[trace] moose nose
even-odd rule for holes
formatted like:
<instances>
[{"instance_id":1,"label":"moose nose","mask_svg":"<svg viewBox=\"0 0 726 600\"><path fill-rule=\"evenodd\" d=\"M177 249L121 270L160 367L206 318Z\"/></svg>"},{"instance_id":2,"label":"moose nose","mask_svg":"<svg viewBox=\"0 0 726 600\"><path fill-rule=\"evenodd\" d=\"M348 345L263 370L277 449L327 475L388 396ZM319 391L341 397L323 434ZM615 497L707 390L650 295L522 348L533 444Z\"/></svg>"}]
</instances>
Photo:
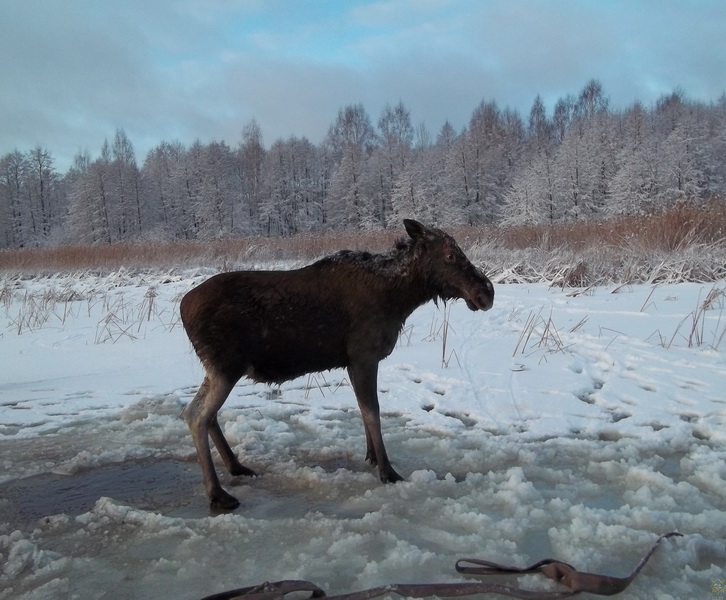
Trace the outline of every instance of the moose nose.
<instances>
[{"instance_id":1,"label":"moose nose","mask_svg":"<svg viewBox=\"0 0 726 600\"><path fill-rule=\"evenodd\" d=\"M480 290L467 295L465 298L468 308L473 311L481 310L486 311L490 309L493 305L493 290L490 294L488 290Z\"/></svg>"},{"instance_id":2,"label":"moose nose","mask_svg":"<svg viewBox=\"0 0 726 600\"><path fill-rule=\"evenodd\" d=\"M483 292L477 293L476 303L479 305L480 309L485 311L491 309L493 305L493 290L488 294Z\"/></svg>"}]
</instances>

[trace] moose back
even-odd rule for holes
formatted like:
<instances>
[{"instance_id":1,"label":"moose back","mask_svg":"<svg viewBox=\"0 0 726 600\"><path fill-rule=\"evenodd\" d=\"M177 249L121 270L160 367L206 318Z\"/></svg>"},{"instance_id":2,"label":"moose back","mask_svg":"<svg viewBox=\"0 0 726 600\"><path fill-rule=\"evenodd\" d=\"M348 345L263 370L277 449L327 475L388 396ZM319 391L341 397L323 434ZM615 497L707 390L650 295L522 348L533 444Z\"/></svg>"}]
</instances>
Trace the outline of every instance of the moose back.
<instances>
[{"instance_id":1,"label":"moose back","mask_svg":"<svg viewBox=\"0 0 726 600\"><path fill-rule=\"evenodd\" d=\"M489 278L468 260L453 238L444 232L407 219L403 222L409 237L400 241L386 254L341 251L303 268L289 271L243 271L216 275L185 294L180 307L183 325L206 373L197 394L183 412L194 441L211 506L228 510L236 508L240 502L222 488L211 458L210 436L229 472L234 475L256 475L240 462L225 439L216 415L238 380L245 376L257 382L280 383L307 373L346 367L362 415L367 445L366 459L377 468L382 482L394 482L403 479L392 467L382 439L377 392L378 362L391 353L408 315L429 300L463 298L471 311L491 309L495 292Z\"/></svg>"}]
</instances>

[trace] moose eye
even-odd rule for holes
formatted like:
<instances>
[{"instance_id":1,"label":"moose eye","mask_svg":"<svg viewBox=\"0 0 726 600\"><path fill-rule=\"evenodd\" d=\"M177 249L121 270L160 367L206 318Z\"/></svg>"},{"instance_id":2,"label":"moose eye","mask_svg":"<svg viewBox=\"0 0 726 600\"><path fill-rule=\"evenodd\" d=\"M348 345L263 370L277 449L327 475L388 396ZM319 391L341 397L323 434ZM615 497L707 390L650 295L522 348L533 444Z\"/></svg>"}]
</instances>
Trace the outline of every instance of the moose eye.
<instances>
[{"instance_id":1,"label":"moose eye","mask_svg":"<svg viewBox=\"0 0 726 600\"><path fill-rule=\"evenodd\" d=\"M449 252L446 256L446 260L449 262L454 262L456 257L455 258L455 254L453 252Z\"/></svg>"}]
</instances>

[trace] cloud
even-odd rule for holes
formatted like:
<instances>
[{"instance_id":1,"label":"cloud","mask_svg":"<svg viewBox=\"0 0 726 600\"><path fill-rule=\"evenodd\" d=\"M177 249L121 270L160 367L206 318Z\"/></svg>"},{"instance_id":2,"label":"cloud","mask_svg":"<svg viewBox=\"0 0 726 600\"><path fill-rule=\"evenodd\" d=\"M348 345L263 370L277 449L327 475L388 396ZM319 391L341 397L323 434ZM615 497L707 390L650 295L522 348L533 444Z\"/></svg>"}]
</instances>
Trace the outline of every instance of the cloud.
<instances>
[{"instance_id":1,"label":"cloud","mask_svg":"<svg viewBox=\"0 0 726 600\"><path fill-rule=\"evenodd\" d=\"M404 101L415 123L425 122L433 133L448 119L458 130L466 125L475 107L486 98L526 114L539 93L550 110L559 96L578 93L590 78L599 78L614 108L624 107L638 99L648 104L679 86L692 98L715 101L724 91L723 74L726 70L726 3L716 0L662 2L653 0L600 2L516 0L405 0L370 2L320 2L154 0L65 0L61 3L38 0L4 0L4 29L0 41L0 132L0 155L15 149L27 150L40 143L56 156L58 168L66 169L75 151L87 147L94 155L118 127L124 128L136 148L139 161L159 141L223 140L236 145L243 125L255 117L268 144L280 137L305 136L315 143L321 141L342 106L362 102L375 124L384 105Z\"/></svg>"}]
</instances>

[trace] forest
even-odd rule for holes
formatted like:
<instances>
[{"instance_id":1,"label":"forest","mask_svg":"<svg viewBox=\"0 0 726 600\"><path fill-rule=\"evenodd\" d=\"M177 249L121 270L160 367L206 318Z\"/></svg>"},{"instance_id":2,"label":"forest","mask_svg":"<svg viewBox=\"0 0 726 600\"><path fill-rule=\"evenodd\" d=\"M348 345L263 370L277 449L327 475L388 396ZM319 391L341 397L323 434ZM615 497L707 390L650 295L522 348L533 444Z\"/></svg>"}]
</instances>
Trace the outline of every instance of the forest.
<instances>
[{"instance_id":1,"label":"forest","mask_svg":"<svg viewBox=\"0 0 726 600\"><path fill-rule=\"evenodd\" d=\"M726 195L726 93L711 103L690 100L683 90L675 90L648 107L638 102L624 109L613 110L599 80L592 79L576 94L567 94L548 111L540 95L535 98L527 116L486 99L473 109L468 125L459 132L447 121L435 135L423 124L415 125L404 102L386 106L375 123L361 103L341 108L320 145L294 136L265 145L261 128L254 119L246 124L235 147L223 141L185 145L178 141L162 141L138 163L132 142L120 127L110 141L104 141L96 158L81 150L66 173L57 172L51 152L41 146L0 156L0 248L30 248L187 240L209 241L252 236L285 237L303 233L373 231L399 225L403 215L438 225L530 225L598 221L617 216L644 216L683 202L701 204Z\"/></svg>"}]
</instances>

